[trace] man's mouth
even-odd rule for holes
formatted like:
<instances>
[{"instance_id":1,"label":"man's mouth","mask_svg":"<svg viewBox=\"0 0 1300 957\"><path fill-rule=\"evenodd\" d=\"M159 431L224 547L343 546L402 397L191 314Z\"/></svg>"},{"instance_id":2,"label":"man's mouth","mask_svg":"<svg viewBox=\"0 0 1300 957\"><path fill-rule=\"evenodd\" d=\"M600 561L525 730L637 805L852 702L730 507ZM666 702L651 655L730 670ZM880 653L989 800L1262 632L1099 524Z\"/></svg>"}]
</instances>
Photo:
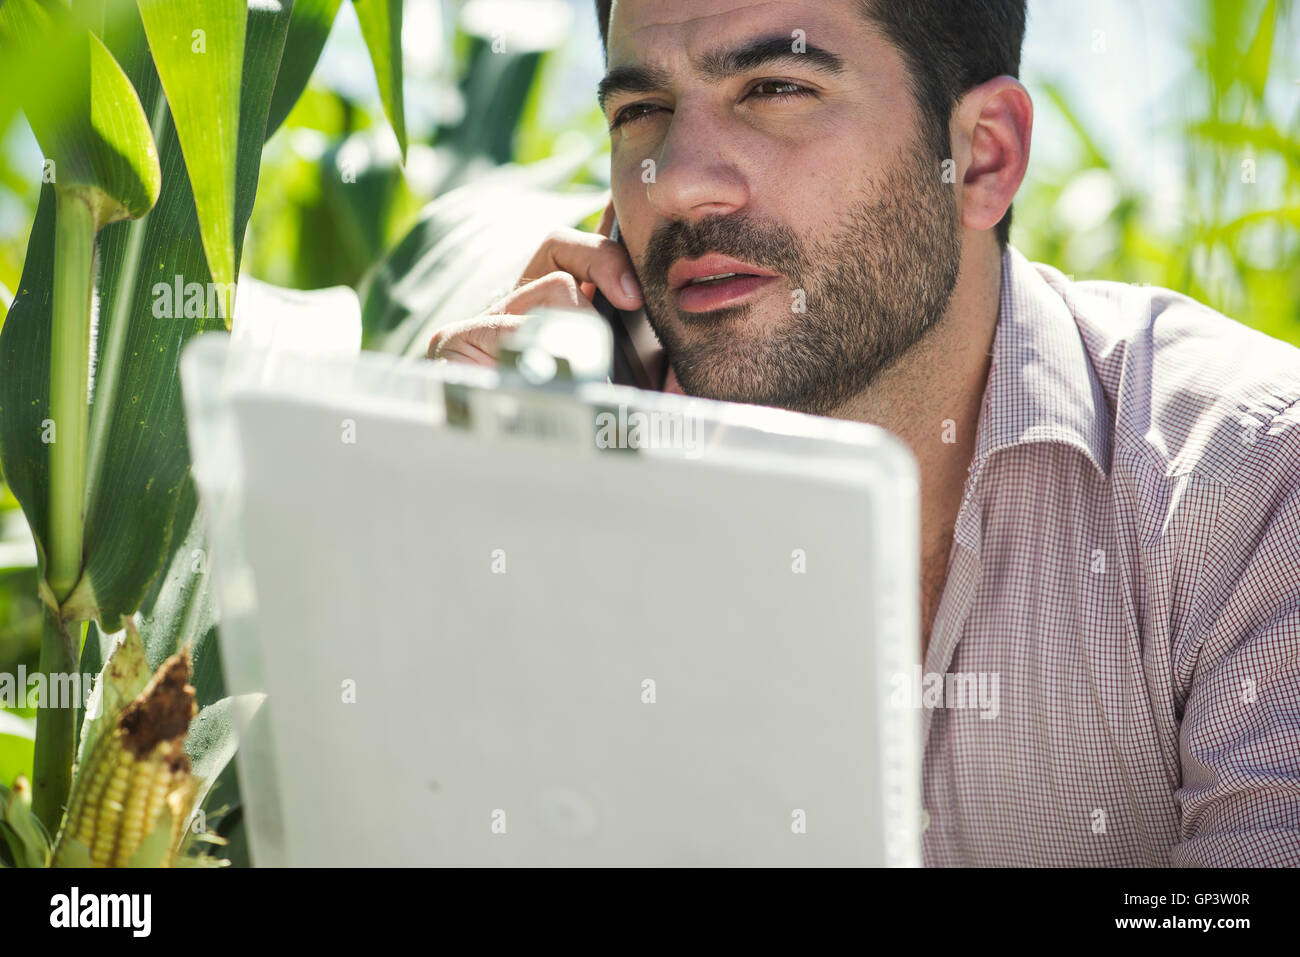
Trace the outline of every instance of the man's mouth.
<instances>
[{"instance_id":1,"label":"man's mouth","mask_svg":"<svg viewBox=\"0 0 1300 957\"><path fill-rule=\"evenodd\" d=\"M732 258L712 254L692 261L680 260L668 272L669 287L675 292L678 307L685 312L704 312L738 304L778 278L777 274Z\"/></svg>"}]
</instances>

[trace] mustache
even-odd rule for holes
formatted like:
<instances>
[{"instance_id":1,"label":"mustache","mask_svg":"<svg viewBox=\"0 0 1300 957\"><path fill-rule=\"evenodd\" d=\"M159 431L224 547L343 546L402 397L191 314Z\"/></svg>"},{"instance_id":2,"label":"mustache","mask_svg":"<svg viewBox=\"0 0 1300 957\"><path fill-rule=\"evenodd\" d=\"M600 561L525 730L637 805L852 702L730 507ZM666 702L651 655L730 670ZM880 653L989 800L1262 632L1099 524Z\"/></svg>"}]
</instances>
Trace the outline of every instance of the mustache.
<instances>
[{"instance_id":1,"label":"mustache","mask_svg":"<svg viewBox=\"0 0 1300 957\"><path fill-rule=\"evenodd\" d=\"M718 215L691 222L672 220L661 225L653 232L642 259L640 273L643 285L661 295L667 292L667 272L679 259L695 259L709 253L725 255L794 279L807 270L807 258L797 236L789 226L778 221L761 221L730 215Z\"/></svg>"}]
</instances>

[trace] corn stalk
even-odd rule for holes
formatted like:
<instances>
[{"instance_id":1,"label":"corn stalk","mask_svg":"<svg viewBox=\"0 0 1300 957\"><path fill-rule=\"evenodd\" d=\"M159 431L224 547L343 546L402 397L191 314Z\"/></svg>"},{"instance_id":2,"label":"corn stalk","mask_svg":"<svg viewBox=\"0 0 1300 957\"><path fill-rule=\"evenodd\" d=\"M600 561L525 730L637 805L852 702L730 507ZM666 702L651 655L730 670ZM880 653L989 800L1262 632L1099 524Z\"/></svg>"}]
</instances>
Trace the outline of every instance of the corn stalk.
<instances>
[{"instance_id":1,"label":"corn stalk","mask_svg":"<svg viewBox=\"0 0 1300 957\"><path fill-rule=\"evenodd\" d=\"M211 755L189 756L211 764L202 785L182 771L184 729L166 738L165 753L132 751L133 734L121 733L111 752L83 750L74 775L73 756L80 702L59 701L48 690L38 705L33 784L18 781L2 795L25 833L59 833L71 789L75 823L63 827L61 862L124 863L120 848L127 832L115 831L113 852L104 857L100 830L107 808L166 809L178 821L182 804L200 802L233 747L215 651L216 622L207 593L206 552L185 437L177 364L183 343L202 331L228 329L245 224L252 210L263 144L302 92L338 9L339 0L306 0L269 4L255 0L72 0L0 0L0 63L27 81L0 89L0 118L19 100L48 162L44 186L19 286L0 335L0 464L36 540L40 595L46 611L39 666L47 679L99 667L107 653L105 634L144 628L135 639L151 666L175 677L177 652L193 648L193 686ZM356 3L371 53L382 63L386 104L400 111L400 2ZM25 849L17 864L35 859L11 822L1 819L0 834ZM186 291L162 309L159 289ZM136 712L145 727L161 716L143 707ZM88 833L88 859L80 860L74 846ZM117 794L121 767L129 767L124 792Z\"/></svg>"}]
</instances>

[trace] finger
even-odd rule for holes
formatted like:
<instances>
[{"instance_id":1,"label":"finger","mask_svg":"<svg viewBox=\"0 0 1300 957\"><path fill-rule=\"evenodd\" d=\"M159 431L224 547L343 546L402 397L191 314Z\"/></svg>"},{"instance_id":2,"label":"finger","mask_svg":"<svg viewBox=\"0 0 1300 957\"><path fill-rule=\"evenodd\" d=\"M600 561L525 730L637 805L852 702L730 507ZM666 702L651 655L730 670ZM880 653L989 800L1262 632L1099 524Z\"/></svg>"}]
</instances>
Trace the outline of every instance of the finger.
<instances>
[{"instance_id":1,"label":"finger","mask_svg":"<svg viewBox=\"0 0 1300 957\"><path fill-rule=\"evenodd\" d=\"M583 295L575 278L569 273L557 270L518 288L494 305L490 312L520 316L541 308L570 309L581 311L595 311L590 301Z\"/></svg>"},{"instance_id":2,"label":"finger","mask_svg":"<svg viewBox=\"0 0 1300 957\"><path fill-rule=\"evenodd\" d=\"M431 359L446 359L494 367L498 362L501 344L506 337L518 329L525 317L518 315L485 315L443 327L434 334L426 354Z\"/></svg>"},{"instance_id":3,"label":"finger","mask_svg":"<svg viewBox=\"0 0 1300 957\"><path fill-rule=\"evenodd\" d=\"M596 232L601 235L608 237L611 235L612 227L616 217L613 202L611 197L603 212L597 227Z\"/></svg>"},{"instance_id":4,"label":"finger","mask_svg":"<svg viewBox=\"0 0 1300 957\"><path fill-rule=\"evenodd\" d=\"M521 284L558 270L569 273L580 283L589 283L600 289L609 301L618 308L630 311L642 307L642 292L626 248L620 243L601 235L564 227L552 233L531 260L524 272Z\"/></svg>"}]
</instances>

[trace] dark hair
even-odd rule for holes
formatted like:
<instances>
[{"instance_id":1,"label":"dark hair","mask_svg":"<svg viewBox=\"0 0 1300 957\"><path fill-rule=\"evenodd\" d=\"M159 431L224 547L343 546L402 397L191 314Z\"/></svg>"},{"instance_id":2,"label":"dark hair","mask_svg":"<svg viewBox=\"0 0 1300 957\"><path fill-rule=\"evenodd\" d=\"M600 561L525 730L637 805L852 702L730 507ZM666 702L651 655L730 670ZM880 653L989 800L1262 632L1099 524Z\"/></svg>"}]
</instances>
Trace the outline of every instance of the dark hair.
<instances>
[{"instance_id":1,"label":"dark hair","mask_svg":"<svg viewBox=\"0 0 1300 957\"><path fill-rule=\"evenodd\" d=\"M875 23L902 54L909 73L913 95L920 109L927 142L939 159L951 156L949 125L952 110L964 92L998 75L1018 76L1025 25L1027 0L858 0L863 15ZM607 46L611 0L595 0L602 44ZM1000 244L1005 246L1009 239L1012 214L1010 206L994 230Z\"/></svg>"}]
</instances>

